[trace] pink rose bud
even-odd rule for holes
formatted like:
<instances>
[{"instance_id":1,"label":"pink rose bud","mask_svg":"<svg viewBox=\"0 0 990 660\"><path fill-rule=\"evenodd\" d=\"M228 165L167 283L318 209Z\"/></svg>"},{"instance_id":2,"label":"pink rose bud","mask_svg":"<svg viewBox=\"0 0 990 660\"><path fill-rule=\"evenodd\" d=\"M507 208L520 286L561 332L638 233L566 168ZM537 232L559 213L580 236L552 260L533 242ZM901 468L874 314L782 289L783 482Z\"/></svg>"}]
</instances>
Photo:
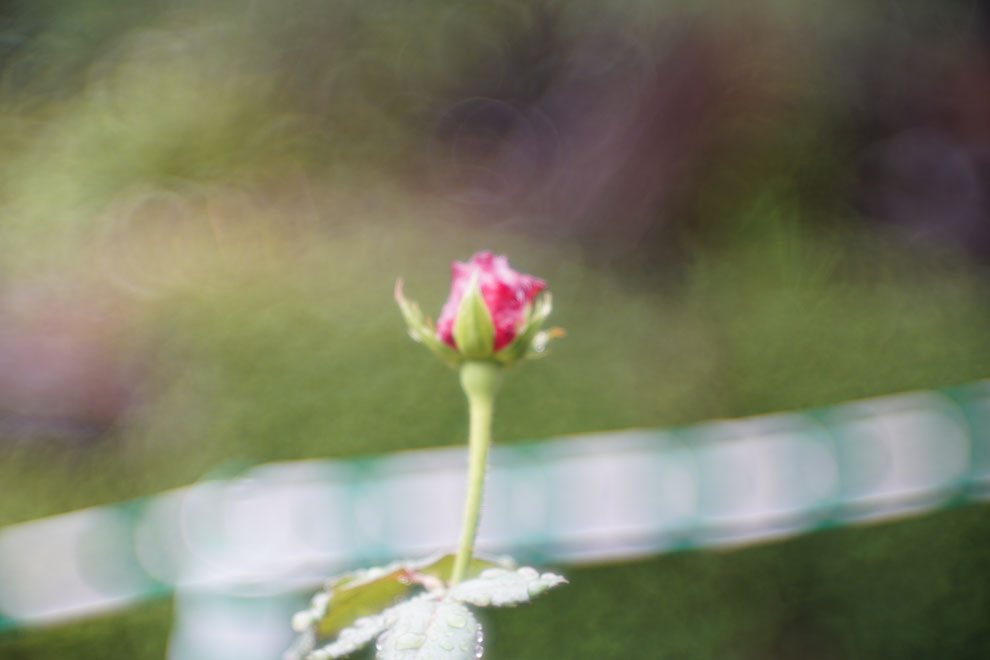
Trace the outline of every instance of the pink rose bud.
<instances>
[{"instance_id":1,"label":"pink rose bud","mask_svg":"<svg viewBox=\"0 0 990 660\"><path fill-rule=\"evenodd\" d=\"M458 348L454 335L454 325L466 292L474 279L494 327L494 342L490 352L496 352L512 342L525 318L527 307L531 305L536 295L546 287L546 283L541 279L511 270L506 256L493 256L491 252L483 251L475 254L469 263L453 262L451 291L437 322L437 338L453 348Z\"/></svg>"},{"instance_id":2,"label":"pink rose bud","mask_svg":"<svg viewBox=\"0 0 990 660\"><path fill-rule=\"evenodd\" d=\"M467 359L491 359L508 366L528 357L535 357L542 353L548 341L563 334L559 329L542 330L542 325L552 309L549 293L537 298L546 286L544 280L511 270L507 258L484 251L475 254L468 263L453 262L452 267L452 281L450 294L441 312L436 328L424 317L416 304L405 299L402 293L401 281L397 282L395 296L408 326L410 335L453 366L457 366Z\"/></svg>"}]
</instances>

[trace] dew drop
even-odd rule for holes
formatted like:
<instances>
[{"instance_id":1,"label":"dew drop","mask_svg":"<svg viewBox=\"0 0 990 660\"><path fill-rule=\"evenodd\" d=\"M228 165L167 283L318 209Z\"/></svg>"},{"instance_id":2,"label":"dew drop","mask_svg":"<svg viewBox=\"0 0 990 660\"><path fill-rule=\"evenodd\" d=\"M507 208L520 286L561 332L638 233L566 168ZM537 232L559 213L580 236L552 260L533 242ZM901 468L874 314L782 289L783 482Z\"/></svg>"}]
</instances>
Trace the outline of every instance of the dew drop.
<instances>
[{"instance_id":1,"label":"dew drop","mask_svg":"<svg viewBox=\"0 0 990 660\"><path fill-rule=\"evenodd\" d=\"M484 651L483 642L484 638L483 631L480 624L477 629L476 643L475 648L475 657L480 659L483 655Z\"/></svg>"},{"instance_id":2,"label":"dew drop","mask_svg":"<svg viewBox=\"0 0 990 660\"><path fill-rule=\"evenodd\" d=\"M395 645L395 650L404 650L420 648L426 640L425 635L410 633L401 634L396 640Z\"/></svg>"},{"instance_id":3,"label":"dew drop","mask_svg":"<svg viewBox=\"0 0 990 660\"><path fill-rule=\"evenodd\" d=\"M451 651L455 649L454 644L445 640L443 640L438 643L440 647L446 651Z\"/></svg>"},{"instance_id":4,"label":"dew drop","mask_svg":"<svg viewBox=\"0 0 990 660\"><path fill-rule=\"evenodd\" d=\"M310 626L313 622L313 616L309 610L305 610L296 613L292 618L291 625L294 631L300 633Z\"/></svg>"},{"instance_id":5,"label":"dew drop","mask_svg":"<svg viewBox=\"0 0 990 660\"><path fill-rule=\"evenodd\" d=\"M454 628L464 628L467 623L467 619L463 615L457 614L450 614L446 620L448 625Z\"/></svg>"}]
</instances>

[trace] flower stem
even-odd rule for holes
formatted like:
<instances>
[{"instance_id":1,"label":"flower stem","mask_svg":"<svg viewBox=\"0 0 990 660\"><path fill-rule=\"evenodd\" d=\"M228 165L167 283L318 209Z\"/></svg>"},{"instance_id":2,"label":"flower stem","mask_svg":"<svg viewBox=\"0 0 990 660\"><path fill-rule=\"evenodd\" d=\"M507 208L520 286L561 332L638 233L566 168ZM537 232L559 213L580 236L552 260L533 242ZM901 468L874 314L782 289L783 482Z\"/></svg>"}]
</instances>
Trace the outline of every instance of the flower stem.
<instances>
[{"instance_id":1,"label":"flower stem","mask_svg":"<svg viewBox=\"0 0 990 660\"><path fill-rule=\"evenodd\" d=\"M495 362L483 360L468 360L460 368L460 380L469 404L469 457L468 480L461 535L450 579L451 585L456 584L464 579L472 556L475 538L478 526L488 448L491 443L491 426L495 394L498 386L499 368Z\"/></svg>"}]
</instances>

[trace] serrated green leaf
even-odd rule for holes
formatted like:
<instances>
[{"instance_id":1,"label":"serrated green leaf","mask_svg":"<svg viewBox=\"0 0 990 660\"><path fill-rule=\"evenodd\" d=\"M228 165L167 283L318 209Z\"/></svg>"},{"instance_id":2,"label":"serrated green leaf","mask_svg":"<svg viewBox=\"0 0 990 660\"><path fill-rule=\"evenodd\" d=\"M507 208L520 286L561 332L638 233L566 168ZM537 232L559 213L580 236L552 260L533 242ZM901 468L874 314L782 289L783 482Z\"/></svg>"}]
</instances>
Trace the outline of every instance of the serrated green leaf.
<instances>
[{"instance_id":1,"label":"serrated green leaf","mask_svg":"<svg viewBox=\"0 0 990 660\"><path fill-rule=\"evenodd\" d=\"M377 658L383 660L473 660L477 657L481 628L469 609L460 603L426 598L419 598L397 605L387 613L393 621L386 632L379 638Z\"/></svg>"},{"instance_id":2,"label":"serrated green leaf","mask_svg":"<svg viewBox=\"0 0 990 660\"><path fill-rule=\"evenodd\" d=\"M391 624L394 619L388 615L389 610L370 617L363 617L353 622L353 624L341 630L334 641L306 655L304 660L327 660L339 658L348 655L361 648L383 632Z\"/></svg>"},{"instance_id":3,"label":"serrated green leaf","mask_svg":"<svg viewBox=\"0 0 990 660\"><path fill-rule=\"evenodd\" d=\"M378 614L404 596L416 586L408 581L406 569L397 564L392 564L381 574L369 580L366 573L345 577L328 589L330 600L325 613L316 623L316 629L321 638L330 638L350 626L359 618Z\"/></svg>"},{"instance_id":4,"label":"serrated green leaf","mask_svg":"<svg viewBox=\"0 0 990 660\"><path fill-rule=\"evenodd\" d=\"M494 568L483 571L479 577L462 582L450 588L448 595L451 599L483 607L490 606L500 607L505 606L512 606L530 601L535 597L553 587L566 582L563 577L552 573L541 573L530 567L523 567L515 570L508 570L500 568Z\"/></svg>"},{"instance_id":5,"label":"serrated green leaf","mask_svg":"<svg viewBox=\"0 0 990 660\"><path fill-rule=\"evenodd\" d=\"M442 583L448 579L454 562L454 554L449 554L417 561L405 560L392 563L387 566L365 570L342 576L325 589L323 598L329 599L323 615L315 614L315 629L320 640L326 640L340 634L360 618L378 614L426 582L417 576L428 576ZM513 566L510 559L489 559L473 557L469 566L467 577L474 577L491 568L505 568Z\"/></svg>"},{"instance_id":6,"label":"serrated green leaf","mask_svg":"<svg viewBox=\"0 0 990 660\"><path fill-rule=\"evenodd\" d=\"M282 660L303 660L308 657L311 651L315 648L316 642L316 635L313 629L303 630L288 650L282 655Z\"/></svg>"},{"instance_id":7,"label":"serrated green leaf","mask_svg":"<svg viewBox=\"0 0 990 660\"><path fill-rule=\"evenodd\" d=\"M438 578L444 582L449 579L455 562L456 554L447 554L428 564L415 568L416 572ZM491 568L500 568L505 569L514 568L514 564L510 558L488 558L473 556L466 570L466 578L468 579L479 576L484 571Z\"/></svg>"}]
</instances>

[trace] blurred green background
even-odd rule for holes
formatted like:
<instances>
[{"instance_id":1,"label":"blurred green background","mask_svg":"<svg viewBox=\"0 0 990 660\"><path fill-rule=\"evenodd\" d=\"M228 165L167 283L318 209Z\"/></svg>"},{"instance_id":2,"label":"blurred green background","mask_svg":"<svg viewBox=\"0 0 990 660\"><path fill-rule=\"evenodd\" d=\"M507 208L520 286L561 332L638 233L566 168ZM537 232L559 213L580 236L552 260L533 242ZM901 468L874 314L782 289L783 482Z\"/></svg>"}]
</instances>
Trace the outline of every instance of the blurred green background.
<instances>
[{"instance_id":1,"label":"blurred green background","mask_svg":"<svg viewBox=\"0 0 990 660\"><path fill-rule=\"evenodd\" d=\"M859 397L969 382L990 374L990 28L985 2L839 1L820 8L767 0L739 9L727 3L478 2L43 1L0 4L0 485L0 526L191 484L222 462L353 456L462 442L466 416L454 374L409 341L390 294L399 275L409 296L435 316L446 294L449 262L485 248L509 255L514 268L546 278L555 297L553 322L569 332L548 357L508 373L494 426L499 443L588 431L660 426L833 404ZM634 564L571 569L567 596L553 593L526 611L497 612L487 629L492 658L980 658L990 650L990 519L984 506L875 527L828 531L763 548L665 556ZM158 601L111 618L0 636L0 658L162 658L171 621L170 604Z\"/></svg>"}]
</instances>

